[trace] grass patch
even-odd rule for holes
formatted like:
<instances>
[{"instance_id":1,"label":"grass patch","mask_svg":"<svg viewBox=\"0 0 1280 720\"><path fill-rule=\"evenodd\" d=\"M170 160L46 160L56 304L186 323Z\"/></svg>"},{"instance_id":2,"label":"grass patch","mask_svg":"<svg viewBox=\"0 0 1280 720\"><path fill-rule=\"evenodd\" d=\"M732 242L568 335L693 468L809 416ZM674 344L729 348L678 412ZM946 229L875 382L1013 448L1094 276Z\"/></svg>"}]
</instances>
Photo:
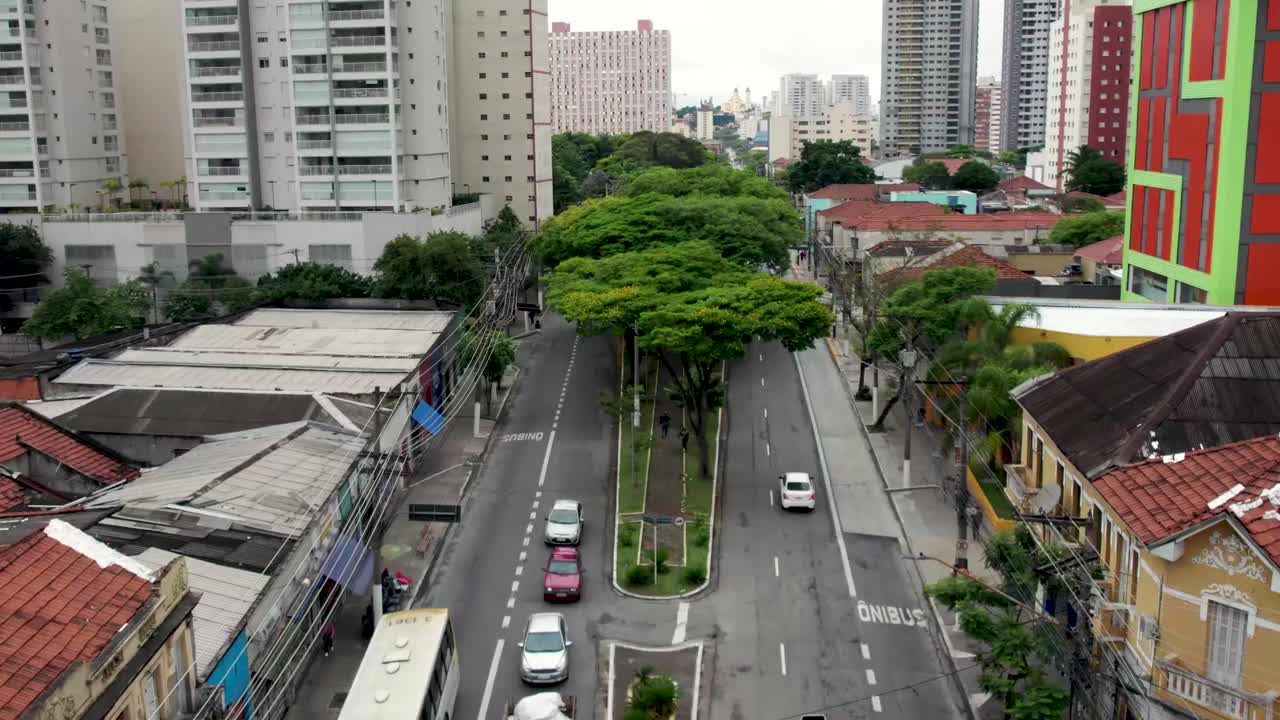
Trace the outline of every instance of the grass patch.
<instances>
[{"instance_id":1,"label":"grass patch","mask_svg":"<svg viewBox=\"0 0 1280 720\"><path fill-rule=\"evenodd\" d=\"M633 427L630 414L618 419L621 426L621 440L618 473L618 514L637 513L644 510L648 467L650 457L649 448L652 442L655 419L655 404L652 398L657 376L649 370L651 363L647 360L642 363L641 381L644 386L644 397L641 404L641 426L638 430ZM630 385L631 362L629 356L624 363L627 378L625 384Z\"/></svg>"},{"instance_id":2,"label":"grass patch","mask_svg":"<svg viewBox=\"0 0 1280 720\"><path fill-rule=\"evenodd\" d=\"M1001 484L993 480L979 480L978 483L997 515L1002 519L1011 519L1015 517L1014 509Z\"/></svg>"}]
</instances>

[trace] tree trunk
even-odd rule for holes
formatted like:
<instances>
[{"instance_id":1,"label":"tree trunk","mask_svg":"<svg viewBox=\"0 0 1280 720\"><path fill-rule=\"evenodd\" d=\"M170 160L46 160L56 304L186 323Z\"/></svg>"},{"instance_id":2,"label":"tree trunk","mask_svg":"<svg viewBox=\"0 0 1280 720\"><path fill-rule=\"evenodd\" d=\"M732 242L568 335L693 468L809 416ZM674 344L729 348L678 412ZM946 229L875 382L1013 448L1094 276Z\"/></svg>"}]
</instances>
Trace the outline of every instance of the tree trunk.
<instances>
[{"instance_id":1,"label":"tree trunk","mask_svg":"<svg viewBox=\"0 0 1280 720\"><path fill-rule=\"evenodd\" d=\"M672 366L665 353L660 352L656 355L663 366L671 376L677 388L684 397L689 416L689 430L694 437L701 453L700 470L703 478L709 477L710 471L708 447L705 432L706 394L713 376L709 370L700 366L694 366L685 353L681 353L681 367L679 372Z\"/></svg>"},{"instance_id":2,"label":"tree trunk","mask_svg":"<svg viewBox=\"0 0 1280 720\"><path fill-rule=\"evenodd\" d=\"M900 383L897 391L889 400L881 411L875 422L871 426L878 431L883 430L883 424L889 413L895 404L901 399L905 386L905 379ZM910 417L906 421L911 422Z\"/></svg>"}]
</instances>

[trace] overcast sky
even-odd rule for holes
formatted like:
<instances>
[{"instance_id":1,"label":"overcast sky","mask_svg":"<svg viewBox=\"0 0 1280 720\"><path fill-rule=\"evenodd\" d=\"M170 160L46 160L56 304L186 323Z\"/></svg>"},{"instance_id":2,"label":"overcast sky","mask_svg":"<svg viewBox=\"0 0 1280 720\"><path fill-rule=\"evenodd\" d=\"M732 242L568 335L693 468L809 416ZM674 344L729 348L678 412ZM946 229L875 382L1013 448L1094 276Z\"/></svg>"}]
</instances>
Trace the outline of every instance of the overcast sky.
<instances>
[{"instance_id":1,"label":"overcast sky","mask_svg":"<svg viewBox=\"0 0 1280 720\"><path fill-rule=\"evenodd\" d=\"M652 19L656 29L671 30L673 47L673 89L682 105L710 95L719 103L728 98L734 88L751 88L754 101L778 88L780 76L787 73L846 74L867 74L870 78L873 103L880 100L881 0L649 0L643 3L624 3L613 0L549 0L550 21L570 22L575 31L634 29L637 18ZM999 75L1001 46L1002 0L981 0L978 75Z\"/></svg>"}]
</instances>

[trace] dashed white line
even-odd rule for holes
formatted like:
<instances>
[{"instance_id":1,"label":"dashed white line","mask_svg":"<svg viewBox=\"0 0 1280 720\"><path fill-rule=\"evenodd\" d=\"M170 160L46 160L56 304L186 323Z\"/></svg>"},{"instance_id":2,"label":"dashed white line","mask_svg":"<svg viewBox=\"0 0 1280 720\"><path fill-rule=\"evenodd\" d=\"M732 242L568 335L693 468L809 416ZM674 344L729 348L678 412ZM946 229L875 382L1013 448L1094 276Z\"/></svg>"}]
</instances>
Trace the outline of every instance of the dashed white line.
<instances>
[{"instance_id":1,"label":"dashed white line","mask_svg":"<svg viewBox=\"0 0 1280 720\"><path fill-rule=\"evenodd\" d=\"M765 379L762 377L760 381L761 386L762 388L765 387Z\"/></svg>"},{"instance_id":2,"label":"dashed white line","mask_svg":"<svg viewBox=\"0 0 1280 720\"><path fill-rule=\"evenodd\" d=\"M761 352L759 355L759 361L763 363L764 361L763 355Z\"/></svg>"},{"instance_id":3,"label":"dashed white line","mask_svg":"<svg viewBox=\"0 0 1280 720\"><path fill-rule=\"evenodd\" d=\"M542 492L542 490L535 491L535 498L539 498L542 496Z\"/></svg>"},{"instance_id":4,"label":"dashed white line","mask_svg":"<svg viewBox=\"0 0 1280 720\"><path fill-rule=\"evenodd\" d=\"M523 538L523 546L526 547L530 544L530 538L526 536L526 537Z\"/></svg>"},{"instance_id":5,"label":"dashed white line","mask_svg":"<svg viewBox=\"0 0 1280 720\"><path fill-rule=\"evenodd\" d=\"M515 575L518 577L522 575L523 571L523 565L518 565L515 570Z\"/></svg>"},{"instance_id":6,"label":"dashed white line","mask_svg":"<svg viewBox=\"0 0 1280 720\"><path fill-rule=\"evenodd\" d=\"M787 673L785 645L783 643L779 643L781 673L781 675L786 677Z\"/></svg>"},{"instance_id":7,"label":"dashed white line","mask_svg":"<svg viewBox=\"0 0 1280 720\"><path fill-rule=\"evenodd\" d=\"M527 552L523 551L519 553L519 562L522 563L526 561L527 557Z\"/></svg>"},{"instance_id":8,"label":"dashed white line","mask_svg":"<svg viewBox=\"0 0 1280 720\"><path fill-rule=\"evenodd\" d=\"M770 443L766 442L766 454L767 456L771 456L771 447Z\"/></svg>"},{"instance_id":9,"label":"dashed white line","mask_svg":"<svg viewBox=\"0 0 1280 720\"><path fill-rule=\"evenodd\" d=\"M676 627L673 634L672 645L678 645L684 642L686 638L689 609L690 607L688 602L681 602L678 607Z\"/></svg>"},{"instance_id":10,"label":"dashed white line","mask_svg":"<svg viewBox=\"0 0 1280 720\"><path fill-rule=\"evenodd\" d=\"M775 577L780 577L780 569L779 558L776 556L774 556L774 563Z\"/></svg>"},{"instance_id":11,"label":"dashed white line","mask_svg":"<svg viewBox=\"0 0 1280 720\"><path fill-rule=\"evenodd\" d=\"M531 523L530 522L527 526L525 535L528 535L532 533L533 528L533 524Z\"/></svg>"},{"instance_id":12,"label":"dashed white line","mask_svg":"<svg viewBox=\"0 0 1280 720\"><path fill-rule=\"evenodd\" d=\"M882 712L882 707L879 695L875 696L872 696L871 701L873 710L878 713L878 712Z\"/></svg>"},{"instance_id":13,"label":"dashed white line","mask_svg":"<svg viewBox=\"0 0 1280 720\"><path fill-rule=\"evenodd\" d=\"M509 627L511 619L509 615L503 617L501 624L501 628L505 629Z\"/></svg>"},{"instance_id":14,"label":"dashed white line","mask_svg":"<svg viewBox=\"0 0 1280 720\"><path fill-rule=\"evenodd\" d=\"M536 510L532 511L531 512L529 518L531 520L535 520L537 516L537 514Z\"/></svg>"},{"instance_id":15,"label":"dashed white line","mask_svg":"<svg viewBox=\"0 0 1280 720\"><path fill-rule=\"evenodd\" d=\"M512 609L514 606L515 602L515 598L513 597L509 597L507 601L507 606L506 604L507 609Z\"/></svg>"},{"instance_id":16,"label":"dashed white line","mask_svg":"<svg viewBox=\"0 0 1280 720\"><path fill-rule=\"evenodd\" d=\"M541 467L538 483L539 489L544 485L552 449L556 435L555 429L558 423L553 423L553 429L549 435L548 444L546 449Z\"/></svg>"},{"instance_id":17,"label":"dashed white line","mask_svg":"<svg viewBox=\"0 0 1280 720\"><path fill-rule=\"evenodd\" d=\"M537 510L539 506L540 502L538 500L534 500L532 504L532 509Z\"/></svg>"},{"instance_id":18,"label":"dashed white line","mask_svg":"<svg viewBox=\"0 0 1280 720\"><path fill-rule=\"evenodd\" d=\"M517 592L520 584L519 581L512 581L511 591L513 594Z\"/></svg>"},{"instance_id":19,"label":"dashed white line","mask_svg":"<svg viewBox=\"0 0 1280 720\"><path fill-rule=\"evenodd\" d=\"M772 490L768 490L769 498L769 504L771 508L773 505L773 495Z\"/></svg>"},{"instance_id":20,"label":"dashed white line","mask_svg":"<svg viewBox=\"0 0 1280 720\"><path fill-rule=\"evenodd\" d=\"M870 660L870 653L869 646L865 643L861 643L861 655L864 660Z\"/></svg>"},{"instance_id":21,"label":"dashed white line","mask_svg":"<svg viewBox=\"0 0 1280 720\"><path fill-rule=\"evenodd\" d=\"M768 417L768 412L767 408L764 408L763 411L763 415L766 420Z\"/></svg>"},{"instance_id":22,"label":"dashed white line","mask_svg":"<svg viewBox=\"0 0 1280 720\"><path fill-rule=\"evenodd\" d=\"M867 668L866 673L867 683L870 685L876 685L876 677L875 672L872 668Z\"/></svg>"},{"instance_id":23,"label":"dashed white line","mask_svg":"<svg viewBox=\"0 0 1280 720\"><path fill-rule=\"evenodd\" d=\"M505 643L504 639L499 638L492 658L478 715L476 720L486 720L495 682L502 651Z\"/></svg>"}]
</instances>

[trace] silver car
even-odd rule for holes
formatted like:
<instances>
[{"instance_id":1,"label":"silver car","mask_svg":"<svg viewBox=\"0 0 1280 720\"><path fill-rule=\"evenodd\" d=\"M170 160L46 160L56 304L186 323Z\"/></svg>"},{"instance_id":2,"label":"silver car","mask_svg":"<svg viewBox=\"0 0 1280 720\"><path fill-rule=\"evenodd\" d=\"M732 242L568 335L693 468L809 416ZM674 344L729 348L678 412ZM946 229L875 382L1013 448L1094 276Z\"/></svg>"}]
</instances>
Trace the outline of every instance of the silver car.
<instances>
[{"instance_id":1,"label":"silver car","mask_svg":"<svg viewBox=\"0 0 1280 720\"><path fill-rule=\"evenodd\" d=\"M567 639L567 630L563 615L556 613L537 613L531 615L525 630L523 642L519 643L521 654L521 679L528 684L553 684L567 680L569 673L569 662L568 649L573 643Z\"/></svg>"},{"instance_id":2,"label":"silver car","mask_svg":"<svg viewBox=\"0 0 1280 720\"><path fill-rule=\"evenodd\" d=\"M575 500L557 499L546 519L544 538L546 545L578 545L581 539L583 522L582 504Z\"/></svg>"}]
</instances>

